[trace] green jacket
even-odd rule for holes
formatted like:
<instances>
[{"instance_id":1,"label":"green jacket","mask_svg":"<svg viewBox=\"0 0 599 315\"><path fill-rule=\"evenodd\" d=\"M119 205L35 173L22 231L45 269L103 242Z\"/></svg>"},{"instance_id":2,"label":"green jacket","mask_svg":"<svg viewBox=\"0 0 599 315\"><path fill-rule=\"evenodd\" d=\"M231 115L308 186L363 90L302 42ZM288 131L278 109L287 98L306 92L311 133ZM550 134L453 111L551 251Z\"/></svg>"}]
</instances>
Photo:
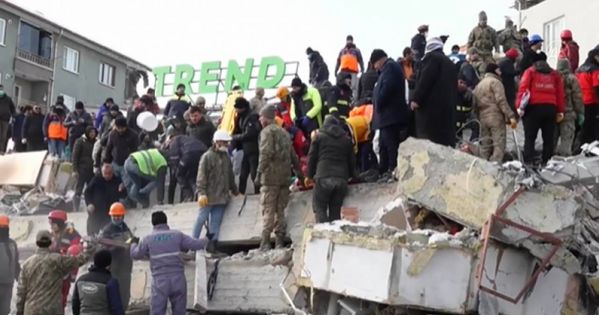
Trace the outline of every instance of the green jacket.
<instances>
[{"instance_id":1,"label":"green jacket","mask_svg":"<svg viewBox=\"0 0 599 315\"><path fill-rule=\"evenodd\" d=\"M212 148L201 157L198 171L197 184L198 196L207 196L209 205L224 205L228 203L231 197L230 193L236 194L238 191L235 181L231 160L226 152L219 152Z\"/></svg>"},{"instance_id":2,"label":"green jacket","mask_svg":"<svg viewBox=\"0 0 599 315\"><path fill-rule=\"evenodd\" d=\"M261 130L260 134L258 172L260 175L260 184L266 186L283 186L288 185L291 177L291 166L293 166L296 174L300 174L298 158L293 148L289 134L282 128L275 124L271 124Z\"/></svg>"},{"instance_id":3,"label":"green jacket","mask_svg":"<svg viewBox=\"0 0 599 315\"><path fill-rule=\"evenodd\" d=\"M163 167L167 167L167 161L157 148L144 151L139 151L131 154L131 156L136 162L139 168L140 172L147 176L156 177L159 169Z\"/></svg>"}]
</instances>

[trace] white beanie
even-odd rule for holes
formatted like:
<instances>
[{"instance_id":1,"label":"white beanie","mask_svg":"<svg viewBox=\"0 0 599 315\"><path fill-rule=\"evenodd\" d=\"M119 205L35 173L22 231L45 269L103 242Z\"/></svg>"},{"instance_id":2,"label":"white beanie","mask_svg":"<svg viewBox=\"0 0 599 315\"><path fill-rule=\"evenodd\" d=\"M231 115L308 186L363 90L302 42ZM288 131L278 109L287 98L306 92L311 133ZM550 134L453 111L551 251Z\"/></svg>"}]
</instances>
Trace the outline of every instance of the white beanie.
<instances>
[{"instance_id":1,"label":"white beanie","mask_svg":"<svg viewBox=\"0 0 599 315\"><path fill-rule=\"evenodd\" d=\"M427 54L432 51L442 48L443 48L444 45L442 41L439 37L432 37L434 38L430 38L427 42L425 50L425 54Z\"/></svg>"}]
</instances>

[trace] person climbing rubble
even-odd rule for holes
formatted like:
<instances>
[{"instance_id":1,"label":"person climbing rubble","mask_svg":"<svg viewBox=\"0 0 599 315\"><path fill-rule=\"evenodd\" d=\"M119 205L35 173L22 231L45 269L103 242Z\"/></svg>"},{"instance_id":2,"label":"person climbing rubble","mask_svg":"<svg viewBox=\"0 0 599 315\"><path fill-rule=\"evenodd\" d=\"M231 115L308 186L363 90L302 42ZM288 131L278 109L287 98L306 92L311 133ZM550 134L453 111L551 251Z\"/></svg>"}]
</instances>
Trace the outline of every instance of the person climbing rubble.
<instances>
[{"instance_id":1,"label":"person climbing rubble","mask_svg":"<svg viewBox=\"0 0 599 315\"><path fill-rule=\"evenodd\" d=\"M163 211L152 212L151 219L154 231L142 239L133 238L130 252L133 260L149 259L152 276L150 310L150 315L166 315L167 302L170 302L173 315L185 315L187 302L187 283L184 271L184 263L180 255L180 251L199 250L204 250L207 244L207 239L195 239L177 230L171 230L167 223L167 216Z\"/></svg>"},{"instance_id":2,"label":"person climbing rubble","mask_svg":"<svg viewBox=\"0 0 599 315\"><path fill-rule=\"evenodd\" d=\"M0 315L7 315L10 313L12 296L14 283L19 277L20 270L19 255L17 244L14 240L9 237L9 225L10 221L8 216L4 215L0 215Z\"/></svg>"}]
</instances>

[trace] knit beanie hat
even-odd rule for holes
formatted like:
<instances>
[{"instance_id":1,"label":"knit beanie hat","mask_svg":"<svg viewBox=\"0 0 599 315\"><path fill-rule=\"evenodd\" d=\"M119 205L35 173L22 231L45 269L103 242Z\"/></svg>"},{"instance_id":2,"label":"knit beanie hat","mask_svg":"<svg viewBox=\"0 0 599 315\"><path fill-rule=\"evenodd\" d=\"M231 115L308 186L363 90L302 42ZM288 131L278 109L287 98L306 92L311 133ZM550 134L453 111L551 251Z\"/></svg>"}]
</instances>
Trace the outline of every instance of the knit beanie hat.
<instances>
[{"instance_id":1,"label":"knit beanie hat","mask_svg":"<svg viewBox=\"0 0 599 315\"><path fill-rule=\"evenodd\" d=\"M110 251L106 250L100 250L95 254L93 259L94 263L94 267L95 266L99 268L106 268L111 265L112 257Z\"/></svg>"},{"instance_id":2,"label":"knit beanie hat","mask_svg":"<svg viewBox=\"0 0 599 315\"><path fill-rule=\"evenodd\" d=\"M151 219L152 221L152 225L154 226L162 224L167 224L167 218L166 214L162 211L155 211L157 212L153 212L152 215Z\"/></svg>"}]
</instances>

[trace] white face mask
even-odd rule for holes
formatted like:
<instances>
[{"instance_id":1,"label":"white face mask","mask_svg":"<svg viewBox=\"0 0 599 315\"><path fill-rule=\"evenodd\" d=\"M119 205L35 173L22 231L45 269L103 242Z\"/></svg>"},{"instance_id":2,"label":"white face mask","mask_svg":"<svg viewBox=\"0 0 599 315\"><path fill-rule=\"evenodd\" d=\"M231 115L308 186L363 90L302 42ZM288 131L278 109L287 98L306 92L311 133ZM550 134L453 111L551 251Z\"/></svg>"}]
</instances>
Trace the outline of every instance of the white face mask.
<instances>
[{"instance_id":1,"label":"white face mask","mask_svg":"<svg viewBox=\"0 0 599 315\"><path fill-rule=\"evenodd\" d=\"M228 152L228 147L226 146L221 146L220 148L219 146L217 150L221 152Z\"/></svg>"}]
</instances>

